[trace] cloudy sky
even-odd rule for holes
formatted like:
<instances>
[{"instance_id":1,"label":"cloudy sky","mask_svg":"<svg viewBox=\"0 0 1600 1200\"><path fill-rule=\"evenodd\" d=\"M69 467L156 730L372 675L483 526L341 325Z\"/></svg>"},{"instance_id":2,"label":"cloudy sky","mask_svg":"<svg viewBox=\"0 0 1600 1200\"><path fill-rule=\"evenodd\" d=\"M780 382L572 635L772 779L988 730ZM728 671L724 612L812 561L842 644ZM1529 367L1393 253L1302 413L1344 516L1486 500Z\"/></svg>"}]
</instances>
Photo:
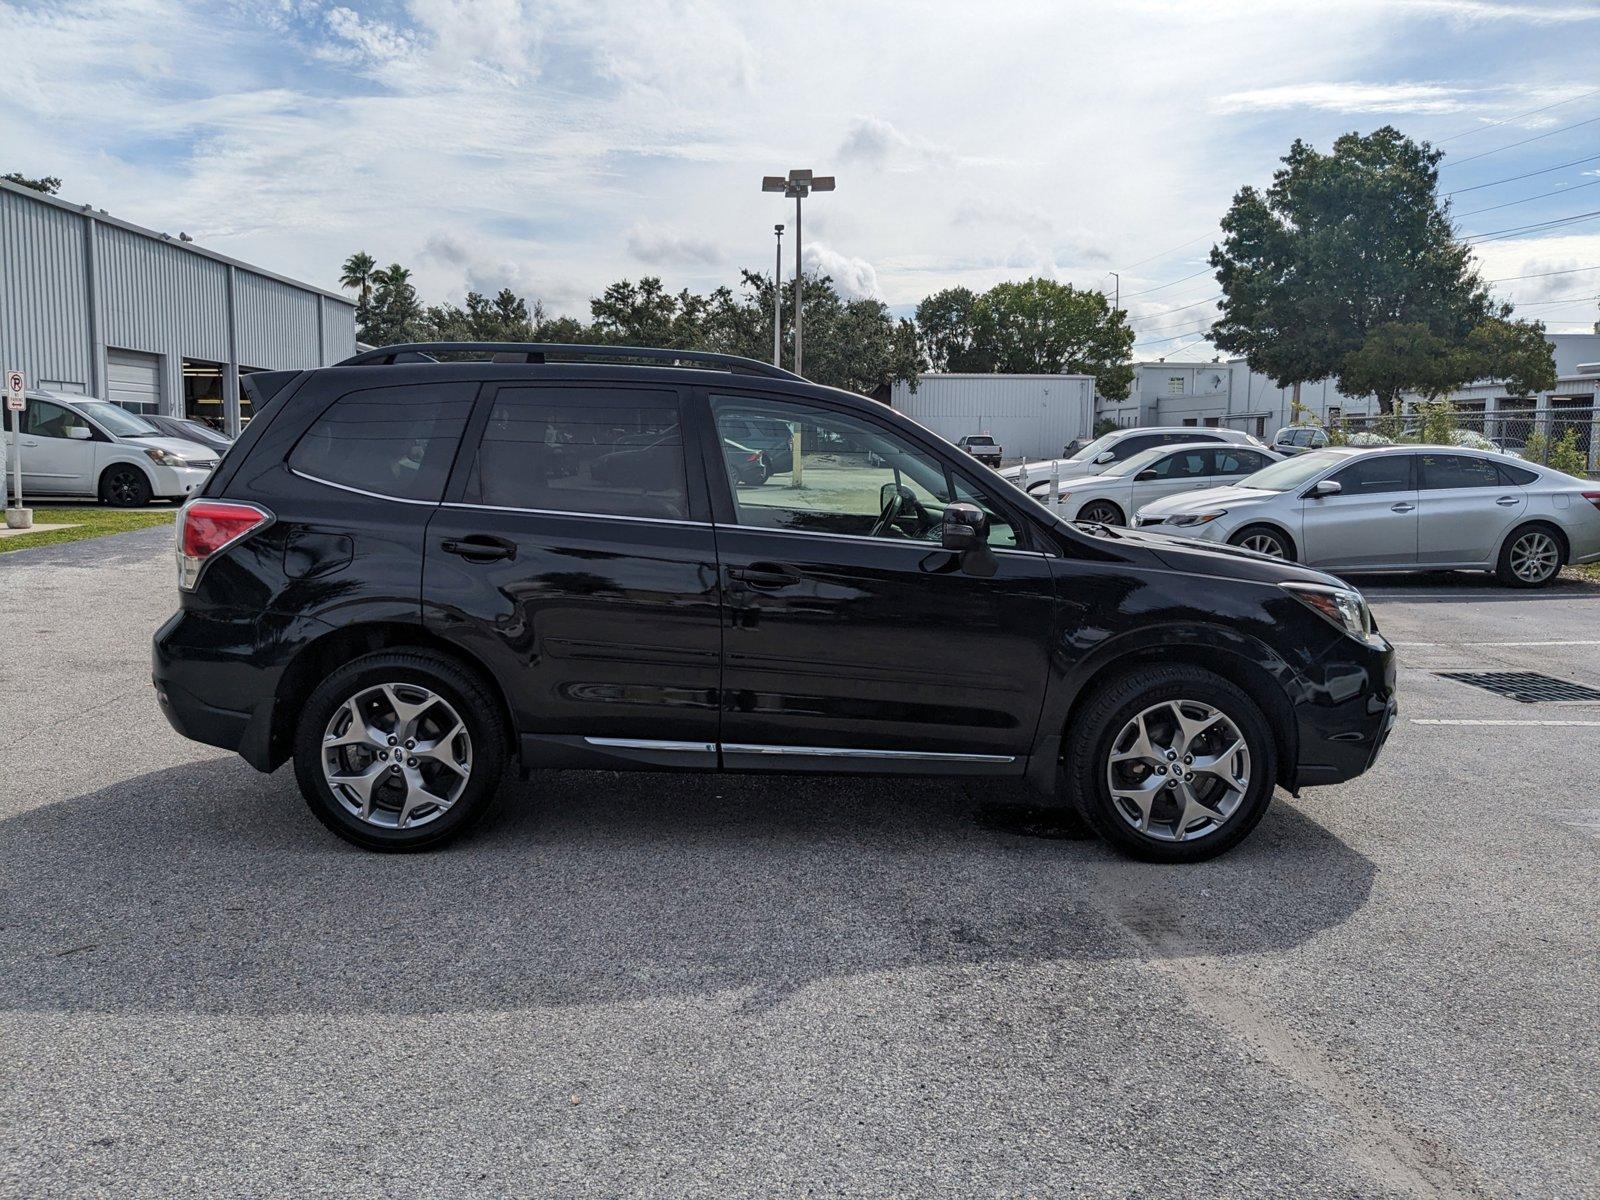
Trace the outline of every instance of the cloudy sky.
<instances>
[{"instance_id":1,"label":"cloudy sky","mask_svg":"<svg viewBox=\"0 0 1600 1200\"><path fill-rule=\"evenodd\" d=\"M1338 133L1392 123L1449 151L1443 175L1463 233L1494 235L1477 244L1498 290L1555 330L1587 330L1600 313L1600 220L1522 228L1600 211L1600 79L1591 50L1600 44L1598 0L1168 0L951 3L802 0L467 0L0 3L0 169L63 177L62 195L313 283L336 287L339 262L355 248L411 266L428 301L509 286L560 312L586 313L586 298L613 279L648 274L701 291L772 263L772 223L793 220L783 199L759 192L760 176L802 166L838 176L838 190L806 204L806 257L852 292L878 296L902 312L939 287L1039 275L1111 291L1114 270L1140 333L1139 357L1207 353L1195 340L1216 290L1204 263L1219 217L1240 184L1264 182L1295 136L1325 148Z\"/></svg>"}]
</instances>

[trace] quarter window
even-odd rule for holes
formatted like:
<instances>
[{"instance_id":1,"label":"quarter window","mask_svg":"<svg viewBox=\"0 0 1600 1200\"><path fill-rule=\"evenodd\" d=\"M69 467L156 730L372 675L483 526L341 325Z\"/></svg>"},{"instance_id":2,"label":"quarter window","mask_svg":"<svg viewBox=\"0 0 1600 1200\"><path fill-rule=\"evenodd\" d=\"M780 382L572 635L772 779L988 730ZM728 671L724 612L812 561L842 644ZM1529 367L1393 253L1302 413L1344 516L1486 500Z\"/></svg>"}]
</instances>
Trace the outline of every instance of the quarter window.
<instances>
[{"instance_id":1,"label":"quarter window","mask_svg":"<svg viewBox=\"0 0 1600 1200\"><path fill-rule=\"evenodd\" d=\"M1461 455L1439 454L1421 454L1419 458L1421 466L1421 488L1431 490L1478 487L1494 488L1504 486L1494 461Z\"/></svg>"},{"instance_id":2,"label":"quarter window","mask_svg":"<svg viewBox=\"0 0 1600 1200\"><path fill-rule=\"evenodd\" d=\"M883 426L850 414L772 401L713 396L711 403L738 522L749 527L939 542L944 508L955 500L978 505L991 517L990 544L1000 548L1017 546L1016 532L997 507L932 456ZM733 440L732 433L750 419L781 422L790 432L788 444L761 451L761 462L750 459L750 448Z\"/></svg>"},{"instance_id":3,"label":"quarter window","mask_svg":"<svg viewBox=\"0 0 1600 1200\"><path fill-rule=\"evenodd\" d=\"M1413 490L1412 467L1414 455L1376 455L1359 460L1329 478L1341 485L1341 495L1369 495Z\"/></svg>"},{"instance_id":4,"label":"quarter window","mask_svg":"<svg viewBox=\"0 0 1600 1200\"><path fill-rule=\"evenodd\" d=\"M478 385L467 383L421 387L392 387L368 389L345 394L323 411L290 453L289 467L304 475L388 497L437 502L441 497Z\"/></svg>"},{"instance_id":5,"label":"quarter window","mask_svg":"<svg viewBox=\"0 0 1600 1200\"><path fill-rule=\"evenodd\" d=\"M496 394L465 485L464 502L493 506L598 515L681 519L688 516L687 483L676 393L643 389L501 388Z\"/></svg>"}]
</instances>

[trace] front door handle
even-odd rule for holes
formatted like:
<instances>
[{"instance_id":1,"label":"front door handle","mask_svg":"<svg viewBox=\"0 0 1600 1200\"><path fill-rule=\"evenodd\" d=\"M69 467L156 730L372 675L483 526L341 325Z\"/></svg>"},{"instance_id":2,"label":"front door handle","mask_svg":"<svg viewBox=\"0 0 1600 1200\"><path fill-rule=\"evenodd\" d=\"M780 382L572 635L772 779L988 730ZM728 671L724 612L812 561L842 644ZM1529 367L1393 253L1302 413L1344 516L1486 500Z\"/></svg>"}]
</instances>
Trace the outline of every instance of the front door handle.
<instances>
[{"instance_id":1,"label":"front door handle","mask_svg":"<svg viewBox=\"0 0 1600 1200\"><path fill-rule=\"evenodd\" d=\"M1504 496L1497 499L1495 502L1498 506L1507 507L1514 506L1520 502L1516 498L1511 496Z\"/></svg>"},{"instance_id":2,"label":"front door handle","mask_svg":"<svg viewBox=\"0 0 1600 1200\"><path fill-rule=\"evenodd\" d=\"M728 576L731 581L759 590L774 590L795 585L800 582L800 575L791 568L777 564L767 563L754 563L747 567L728 569Z\"/></svg>"},{"instance_id":3,"label":"front door handle","mask_svg":"<svg viewBox=\"0 0 1600 1200\"><path fill-rule=\"evenodd\" d=\"M1415 506L1409 503L1402 502L1391 505L1391 511L1402 514L1412 511Z\"/></svg>"},{"instance_id":4,"label":"front door handle","mask_svg":"<svg viewBox=\"0 0 1600 1200\"><path fill-rule=\"evenodd\" d=\"M514 559L516 555L516 544L506 539L487 535L470 535L460 539L445 539L440 544L442 550L471 561L484 562L505 559Z\"/></svg>"}]
</instances>

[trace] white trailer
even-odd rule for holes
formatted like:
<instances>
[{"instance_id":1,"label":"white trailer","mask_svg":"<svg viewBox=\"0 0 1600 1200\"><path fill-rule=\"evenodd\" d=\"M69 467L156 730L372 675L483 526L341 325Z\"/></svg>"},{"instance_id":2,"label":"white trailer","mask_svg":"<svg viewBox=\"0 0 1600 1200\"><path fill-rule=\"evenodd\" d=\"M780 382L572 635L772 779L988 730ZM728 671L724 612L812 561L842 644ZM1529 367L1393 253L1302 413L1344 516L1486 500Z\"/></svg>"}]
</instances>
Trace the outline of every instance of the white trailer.
<instances>
[{"instance_id":1,"label":"white trailer","mask_svg":"<svg viewBox=\"0 0 1600 1200\"><path fill-rule=\"evenodd\" d=\"M1090 434L1093 426L1095 380L1091 375L924 374L919 379L915 393L904 381L893 384L890 405L953 443L966 434L989 434L1002 447L1005 460L1058 458L1066 441Z\"/></svg>"}]
</instances>

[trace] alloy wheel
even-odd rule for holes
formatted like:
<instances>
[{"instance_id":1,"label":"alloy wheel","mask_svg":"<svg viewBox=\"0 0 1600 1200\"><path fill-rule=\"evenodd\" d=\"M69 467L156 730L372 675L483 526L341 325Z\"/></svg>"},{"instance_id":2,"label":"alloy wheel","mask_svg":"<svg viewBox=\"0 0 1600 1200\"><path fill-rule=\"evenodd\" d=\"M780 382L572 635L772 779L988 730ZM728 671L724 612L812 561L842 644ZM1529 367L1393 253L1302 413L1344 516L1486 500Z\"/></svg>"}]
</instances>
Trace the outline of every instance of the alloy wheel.
<instances>
[{"instance_id":1,"label":"alloy wheel","mask_svg":"<svg viewBox=\"0 0 1600 1200\"><path fill-rule=\"evenodd\" d=\"M108 481L107 490L112 501L119 504L131 504L140 497L139 479L130 469L114 472Z\"/></svg>"},{"instance_id":2,"label":"alloy wheel","mask_svg":"<svg viewBox=\"0 0 1600 1200\"><path fill-rule=\"evenodd\" d=\"M1243 548L1275 558L1283 559L1287 557L1285 549L1280 539L1275 535L1264 532L1258 532L1246 537L1239 543Z\"/></svg>"},{"instance_id":3,"label":"alloy wheel","mask_svg":"<svg viewBox=\"0 0 1600 1200\"><path fill-rule=\"evenodd\" d=\"M323 735L322 772L330 791L347 813L370 825L390 829L411 829L429 824L445 814L460 797L472 774L472 745L464 723L446 699L419 684L385 683L363 688L334 710Z\"/></svg>"},{"instance_id":4,"label":"alloy wheel","mask_svg":"<svg viewBox=\"0 0 1600 1200\"><path fill-rule=\"evenodd\" d=\"M1113 741L1106 768L1106 780L1116 814L1135 831L1155 841L1194 841L1217 833L1239 809L1250 789L1251 755L1237 723L1220 709L1197 701L1179 699L1152 705L1128 721Z\"/></svg>"},{"instance_id":5,"label":"alloy wheel","mask_svg":"<svg viewBox=\"0 0 1600 1200\"><path fill-rule=\"evenodd\" d=\"M1539 530L1530 530L1518 538L1511 548L1509 559L1512 572L1521 580L1528 583L1541 583L1547 580L1560 568L1560 549L1552 536Z\"/></svg>"},{"instance_id":6,"label":"alloy wheel","mask_svg":"<svg viewBox=\"0 0 1600 1200\"><path fill-rule=\"evenodd\" d=\"M1079 516L1080 521L1116 526L1122 524L1122 517L1119 511L1110 504L1097 502L1087 506Z\"/></svg>"}]
</instances>

